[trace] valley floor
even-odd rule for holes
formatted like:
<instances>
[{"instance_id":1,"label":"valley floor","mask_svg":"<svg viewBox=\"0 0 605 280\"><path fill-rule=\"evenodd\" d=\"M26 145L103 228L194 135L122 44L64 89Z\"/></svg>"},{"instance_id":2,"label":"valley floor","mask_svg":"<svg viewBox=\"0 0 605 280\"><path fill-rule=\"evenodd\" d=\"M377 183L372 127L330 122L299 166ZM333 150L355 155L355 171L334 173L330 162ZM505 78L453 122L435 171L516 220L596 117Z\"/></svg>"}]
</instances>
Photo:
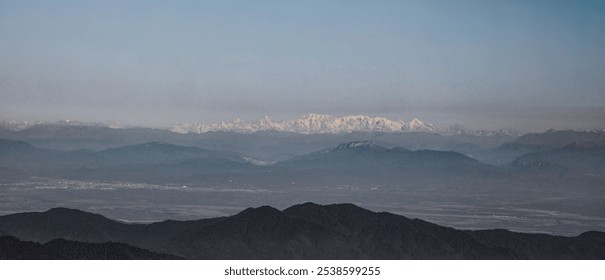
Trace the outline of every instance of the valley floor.
<instances>
[{"instance_id":1,"label":"valley floor","mask_svg":"<svg viewBox=\"0 0 605 280\"><path fill-rule=\"evenodd\" d=\"M190 220L233 215L248 207L270 205L282 209L292 205L309 201L325 204L349 202L374 211L383 211L420 219L459 229L487 229L502 228L514 231L572 236L591 230L605 231L605 213L599 203L605 201L604 197L596 195L582 195L581 191L573 195L554 191L549 194L533 195L527 192L514 192L504 195L488 191L471 196L455 190L427 189L411 191L397 186L367 186L361 187L346 185L309 187L292 185L282 190L272 187L265 188L227 181L223 184L200 186L162 185L116 182L97 182L43 179L33 181L0 185L0 215L22 212L43 211L56 207L67 207L98 213L110 218L127 222L144 223L169 219L178 220Z\"/></svg>"}]
</instances>

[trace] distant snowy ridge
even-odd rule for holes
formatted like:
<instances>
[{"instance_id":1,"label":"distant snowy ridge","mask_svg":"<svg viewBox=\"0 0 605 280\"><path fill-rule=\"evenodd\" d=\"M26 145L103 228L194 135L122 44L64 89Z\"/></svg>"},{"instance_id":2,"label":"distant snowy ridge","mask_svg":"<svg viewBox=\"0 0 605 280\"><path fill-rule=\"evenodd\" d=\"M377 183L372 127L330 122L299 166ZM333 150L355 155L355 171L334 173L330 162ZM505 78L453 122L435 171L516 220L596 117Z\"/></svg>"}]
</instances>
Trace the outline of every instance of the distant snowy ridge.
<instances>
[{"instance_id":1,"label":"distant snowy ridge","mask_svg":"<svg viewBox=\"0 0 605 280\"><path fill-rule=\"evenodd\" d=\"M392 120L382 117L373 117L362 115L357 115L338 117L330 115L314 114L309 115L293 120L281 120L275 121L267 116L257 121L251 122L236 119L231 122L185 124L177 125L170 130L179 133L202 133L214 131L229 131L247 133L262 131L268 131L289 132L305 134L324 133L372 132L395 132L418 131L430 132L437 130L433 124L424 122L416 118L407 123L402 120Z\"/></svg>"},{"instance_id":2,"label":"distant snowy ridge","mask_svg":"<svg viewBox=\"0 0 605 280\"><path fill-rule=\"evenodd\" d=\"M485 136L489 136L506 135L516 137L523 135L520 131L510 128L503 128L495 130L478 130L468 129L458 124L454 124L456 125L452 125L442 128L438 129L439 134L446 135L466 135Z\"/></svg>"},{"instance_id":3,"label":"distant snowy ridge","mask_svg":"<svg viewBox=\"0 0 605 280\"><path fill-rule=\"evenodd\" d=\"M69 126L92 126L105 127L115 129L123 129L129 127L116 122L107 122L103 123L95 122L84 122L68 120L62 120L54 122L36 121L31 122L29 121L21 121L12 120L8 121L0 121L0 127L8 129L14 131L21 131L36 126L48 125Z\"/></svg>"},{"instance_id":4,"label":"distant snowy ridge","mask_svg":"<svg viewBox=\"0 0 605 280\"><path fill-rule=\"evenodd\" d=\"M334 134L356 132L381 132L390 133L413 132L422 132L437 133L443 135L470 135L491 137L504 135L515 137L522 135L519 131L512 129L484 130L476 130L468 129L460 125L455 125L439 127L431 123L422 121L417 118L413 118L408 122L401 120L393 120L383 117L372 117L364 115L337 116L317 114L310 114L294 120L273 120L269 117L265 117L257 121L252 122L238 119L229 122L182 124L167 128L155 128L169 130L176 133L185 134L200 134L208 132L229 132L250 133L266 131L284 132L304 134ZM54 122L38 121L0 121L0 128L17 132L40 126L62 126L75 127L79 126L102 127L114 129L140 128L140 126L125 125L117 122L84 122L69 120L63 120Z\"/></svg>"}]
</instances>

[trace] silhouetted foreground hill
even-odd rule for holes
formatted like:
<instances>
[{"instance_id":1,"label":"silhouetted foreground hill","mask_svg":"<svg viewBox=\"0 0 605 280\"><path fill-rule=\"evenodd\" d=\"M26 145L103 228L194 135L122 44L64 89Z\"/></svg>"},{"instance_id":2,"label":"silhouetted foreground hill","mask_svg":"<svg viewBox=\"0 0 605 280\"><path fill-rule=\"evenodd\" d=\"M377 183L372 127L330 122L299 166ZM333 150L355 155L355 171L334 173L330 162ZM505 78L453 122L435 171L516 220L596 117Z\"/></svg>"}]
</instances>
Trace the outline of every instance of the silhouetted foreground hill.
<instances>
[{"instance_id":1,"label":"silhouetted foreground hill","mask_svg":"<svg viewBox=\"0 0 605 280\"><path fill-rule=\"evenodd\" d=\"M233 216L193 221L167 221L144 225L140 224L126 224L111 220L99 215L64 208L54 209L41 213L25 213L0 216L0 233L27 240L43 242L59 238L71 239L83 242L121 242L156 252L160 252L190 259L605 259L605 232L588 232L575 237L568 237L510 232L506 230L482 230L478 231L460 230L441 226L417 219L412 219L388 213L377 213L349 204L321 205L307 203L293 206L282 211L267 206L247 209ZM79 248L86 251L95 246L109 246L120 252L131 252L125 255L134 258L164 258L160 255L136 255L131 247L123 248L113 243L79 245L62 240L40 245L22 243L9 247L3 245L1 255L10 258L36 258L28 255L23 256L9 250L24 250L18 248L35 248L53 245L57 252L63 246L67 253L52 255L56 258L86 258L86 252L78 253ZM92 255L108 258L120 258L125 253L117 253L113 255Z\"/></svg>"},{"instance_id":2,"label":"silhouetted foreground hill","mask_svg":"<svg viewBox=\"0 0 605 280\"><path fill-rule=\"evenodd\" d=\"M108 243L90 243L86 242L70 241L63 239L56 239L44 244L28 241L22 241L11 236L0 236L0 259L27 260L131 260L154 260L179 259L178 257L166 254L161 254L138 248L122 243L106 242Z\"/></svg>"}]
</instances>

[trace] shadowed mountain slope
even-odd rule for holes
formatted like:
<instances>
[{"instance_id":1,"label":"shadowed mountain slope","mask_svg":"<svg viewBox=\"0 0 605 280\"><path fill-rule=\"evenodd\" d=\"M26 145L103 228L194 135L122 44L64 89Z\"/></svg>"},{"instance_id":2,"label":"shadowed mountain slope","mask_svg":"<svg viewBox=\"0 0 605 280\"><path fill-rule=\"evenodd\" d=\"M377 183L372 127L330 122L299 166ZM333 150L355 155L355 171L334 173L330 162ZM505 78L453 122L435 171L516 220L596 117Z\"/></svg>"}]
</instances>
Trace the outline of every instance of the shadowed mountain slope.
<instances>
[{"instance_id":1,"label":"shadowed mountain slope","mask_svg":"<svg viewBox=\"0 0 605 280\"><path fill-rule=\"evenodd\" d=\"M398 147L389 149L374 144L368 141L357 141L339 145L334 148L327 149L278 163L272 167L288 171L316 171L320 173L327 171L343 176L351 176L367 178L390 179L415 177L429 175L433 177L447 176L472 175L479 175L483 176L497 172L496 168L482 163L457 152L424 150L412 151Z\"/></svg>"},{"instance_id":2,"label":"shadowed mountain slope","mask_svg":"<svg viewBox=\"0 0 605 280\"><path fill-rule=\"evenodd\" d=\"M147 143L113 148L101 151L98 154L101 159L105 161L124 164L147 164L170 163L179 162L184 160L197 158L214 159L228 159L243 162L242 156L234 153L208 150L195 147L182 146L159 142L149 142Z\"/></svg>"},{"instance_id":3,"label":"shadowed mountain slope","mask_svg":"<svg viewBox=\"0 0 605 280\"><path fill-rule=\"evenodd\" d=\"M0 174L7 173L7 180L12 178L17 179L32 176L89 180L115 180L158 183L187 181L187 178L199 175L228 173L233 172L245 172L256 169L254 165L246 161L243 156L233 153L218 151L207 150L195 147L188 147L156 142L152 142L109 149L97 152L89 150L80 150L66 151L35 148L27 143L19 141L0 139Z\"/></svg>"},{"instance_id":4,"label":"shadowed mountain slope","mask_svg":"<svg viewBox=\"0 0 605 280\"><path fill-rule=\"evenodd\" d=\"M581 145L585 143L594 143L602 145L605 144L605 131L584 131L562 130L550 130L540 133L531 133L523 135L488 152L484 152L481 156L482 161L494 164L508 164L520 156L525 154L557 149L576 143Z\"/></svg>"},{"instance_id":5,"label":"shadowed mountain slope","mask_svg":"<svg viewBox=\"0 0 605 280\"><path fill-rule=\"evenodd\" d=\"M605 144L587 142L579 144L575 142L564 147L550 150L525 154L513 161L512 165L519 168L532 169L552 170L555 169L560 171L561 175L568 173L573 173L585 176L598 176L602 177L605 172Z\"/></svg>"},{"instance_id":6,"label":"shadowed mountain slope","mask_svg":"<svg viewBox=\"0 0 605 280\"><path fill-rule=\"evenodd\" d=\"M9 236L0 236L0 259L9 260L156 260L179 259L178 257L167 254L161 254L138 248L126 244L113 242L99 243L95 243L71 241L63 239L55 239L44 244L28 241L22 241L16 238Z\"/></svg>"}]
</instances>

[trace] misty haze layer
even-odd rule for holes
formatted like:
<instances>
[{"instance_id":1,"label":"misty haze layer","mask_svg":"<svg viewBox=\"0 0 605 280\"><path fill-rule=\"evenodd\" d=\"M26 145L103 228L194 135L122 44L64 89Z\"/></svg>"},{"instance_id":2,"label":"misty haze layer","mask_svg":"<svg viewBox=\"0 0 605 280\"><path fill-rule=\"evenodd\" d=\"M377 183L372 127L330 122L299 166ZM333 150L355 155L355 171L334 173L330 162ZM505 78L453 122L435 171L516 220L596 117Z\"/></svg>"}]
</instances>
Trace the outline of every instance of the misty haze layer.
<instances>
[{"instance_id":1,"label":"misty haze layer","mask_svg":"<svg viewBox=\"0 0 605 280\"><path fill-rule=\"evenodd\" d=\"M492 129L507 127L528 131L541 131L551 128L601 128L605 113L605 78L605 4L601 1L382 1L355 2L323 1L287 2L266 0L250 2L210 1L83 1L1 1L0 13L0 119L41 120L75 119L85 121L116 121L135 125L166 126L197 121L213 122L238 118L253 120L269 115L277 119L293 119L311 112L340 115L365 114L407 119L417 116L434 123L462 123L472 128Z\"/></svg>"}]
</instances>

